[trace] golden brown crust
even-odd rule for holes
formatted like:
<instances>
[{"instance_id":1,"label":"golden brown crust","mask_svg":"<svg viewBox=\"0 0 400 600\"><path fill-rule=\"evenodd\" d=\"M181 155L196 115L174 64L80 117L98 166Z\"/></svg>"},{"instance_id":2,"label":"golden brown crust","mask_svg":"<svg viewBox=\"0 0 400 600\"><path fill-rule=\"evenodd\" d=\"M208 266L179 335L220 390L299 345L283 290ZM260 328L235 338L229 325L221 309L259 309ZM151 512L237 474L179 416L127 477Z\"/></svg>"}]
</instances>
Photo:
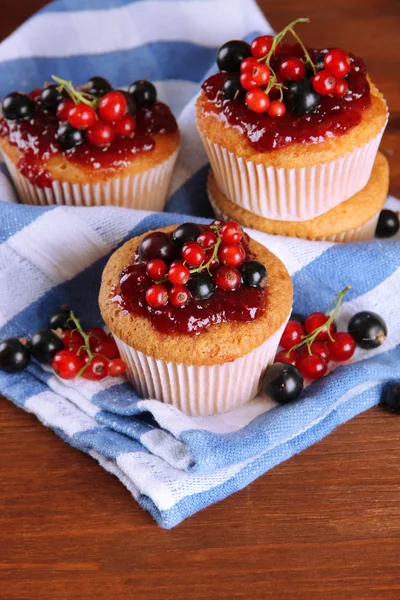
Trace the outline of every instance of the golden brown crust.
<instances>
[{"instance_id":1,"label":"golden brown crust","mask_svg":"<svg viewBox=\"0 0 400 600\"><path fill-rule=\"evenodd\" d=\"M250 144L244 134L228 124L223 114L214 112L204 92L200 94L197 102L196 121L199 132L210 141L221 145L229 151L245 159L269 166L289 168L298 168L328 162L346 154L368 142L379 134L385 126L388 116L387 105L382 95L376 87L371 82L371 105L363 113L361 124L352 128L346 133L337 137L313 144L294 143L280 149L262 152L257 152Z\"/></svg>"},{"instance_id":2,"label":"golden brown crust","mask_svg":"<svg viewBox=\"0 0 400 600\"><path fill-rule=\"evenodd\" d=\"M48 170L53 180L64 182L84 184L90 184L105 181L114 177L121 177L137 174L146 171L167 160L172 153L178 149L180 142L180 135L178 129L176 132L164 134L155 134L153 137L155 141L155 146L153 150L134 155L131 161L125 167L117 169L100 168L95 170L90 166L77 164L71 161L61 152L52 156L48 161L44 163L44 168ZM10 144L8 140L0 137L0 148L16 166L22 155L18 148Z\"/></svg>"},{"instance_id":3,"label":"golden brown crust","mask_svg":"<svg viewBox=\"0 0 400 600\"><path fill-rule=\"evenodd\" d=\"M147 233L131 239L112 255L104 269L99 298L100 309L104 321L115 335L130 346L143 353L156 359L183 364L200 366L205 365L210 366L234 360L254 350L272 336L287 319L291 310L293 293L291 279L283 263L273 254L258 242L251 240L250 249L266 267L268 272L268 282L265 311L263 315L255 321L247 323L231 322L215 325L196 336L180 334L164 334L155 329L148 318L131 314L121 308L117 302L112 302L113 291L118 285L121 271L131 263L133 254L141 240ZM170 233L177 225L159 229Z\"/></svg>"},{"instance_id":4,"label":"golden brown crust","mask_svg":"<svg viewBox=\"0 0 400 600\"><path fill-rule=\"evenodd\" d=\"M208 180L209 193L214 202L224 215L239 222L246 227L253 228L266 233L286 236L297 237L304 239L316 239L341 233L360 227L370 221L382 208L386 200L389 183L389 168L387 160L382 153L378 153L374 165L370 179L366 186L359 192L352 197L325 213L313 219L305 221L288 221L267 219L250 212L229 200L219 189L214 176L211 171Z\"/></svg>"}]
</instances>

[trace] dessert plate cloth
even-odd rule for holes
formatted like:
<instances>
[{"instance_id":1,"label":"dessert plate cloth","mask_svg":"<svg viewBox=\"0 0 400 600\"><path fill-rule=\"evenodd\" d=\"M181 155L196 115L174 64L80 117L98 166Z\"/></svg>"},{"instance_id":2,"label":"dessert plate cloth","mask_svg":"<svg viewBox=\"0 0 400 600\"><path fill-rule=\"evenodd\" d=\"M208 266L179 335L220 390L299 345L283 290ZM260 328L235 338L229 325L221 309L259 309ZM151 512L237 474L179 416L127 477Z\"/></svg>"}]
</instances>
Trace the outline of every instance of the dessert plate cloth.
<instances>
[{"instance_id":1,"label":"dessert plate cloth","mask_svg":"<svg viewBox=\"0 0 400 600\"><path fill-rule=\"evenodd\" d=\"M350 364L338 366L330 375L308 387L298 402L288 406L277 406L262 397L227 415L191 419L172 407L148 398L139 398L124 379L107 379L101 383L83 381L63 382L34 361L23 373L11 375L0 372L0 392L21 408L33 414L69 444L91 455L107 470L117 476L141 506L150 512L159 525L169 529L189 516L240 489L265 472L330 433L339 424L378 403L384 382L400 380L400 240L394 240L342 245L304 241L249 232L285 262L294 282L294 310L302 312L326 309L337 291L352 283L341 312L340 325L344 327L352 313L362 309L376 310L385 318L390 332L386 344L371 353L358 351ZM109 78L116 87L127 86L133 80L146 77L156 82L160 97L168 102L179 119L183 140L183 147L166 213L155 214L119 208L32 207L16 204L14 191L3 168L0 179L0 339L13 335L26 336L47 325L48 314L67 301L82 318L93 324L101 324L97 298L102 270L113 250L130 237L164 225L194 220L212 216L205 192L207 162L194 126L194 98L205 75L215 69L214 59L217 48L228 39L246 37L271 30L254 2L241 0L59 0L36 15L0 45L0 96L13 89L26 90L39 86L53 74L81 83L96 73Z\"/></svg>"}]
</instances>

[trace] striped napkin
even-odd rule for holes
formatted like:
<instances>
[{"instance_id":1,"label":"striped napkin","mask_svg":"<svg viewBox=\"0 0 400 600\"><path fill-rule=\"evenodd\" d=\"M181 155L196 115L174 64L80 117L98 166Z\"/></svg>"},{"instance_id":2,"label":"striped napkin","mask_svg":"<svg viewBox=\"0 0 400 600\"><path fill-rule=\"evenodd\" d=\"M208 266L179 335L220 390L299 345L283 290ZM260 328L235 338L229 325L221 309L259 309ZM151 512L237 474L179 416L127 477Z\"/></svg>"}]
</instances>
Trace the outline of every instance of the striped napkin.
<instances>
[{"instance_id":1,"label":"striped napkin","mask_svg":"<svg viewBox=\"0 0 400 600\"><path fill-rule=\"evenodd\" d=\"M169 405L139 397L123 378L98 382L58 380L51 371L34 362L19 375L0 374L0 393L37 418L67 442L94 457L106 469L118 477L141 506L150 512L161 527L171 528L190 515L240 489L277 464L324 437L339 424L378 403L384 382L400 380L400 240L391 240L342 245L270 236L252 230L250 234L279 256L287 266L294 283L294 310L304 313L328 307L335 293L349 283L353 286L345 298L338 325L344 329L351 315L362 308L378 311L388 323L389 335L385 345L370 353L358 350L349 364L338 366L330 375L308 387L298 402L280 407L261 397L230 413L211 417L188 417ZM186 221L189 213L192 221L201 222L211 213L205 193L207 162L194 126L194 97L206 73L212 68L216 50L225 40L271 31L255 3L249 0L59 0L38 13L0 46L0 96L14 89L28 90L39 85L53 73L82 82L94 74L104 75L120 88L143 76L155 81L161 98L170 104L178 118L183 136L183 147L166 213L157 214L118 208L31 207L15 204L15 194L3 168L0 174L0 324L0 337L29 335L47 324L48 315L67 301L81 317L95 325L101 323L97 300L101 272L111 252L128 238L157 227ZM389 199L389 205L396 206L397 200Z\"/></svg>"}]
</instances>

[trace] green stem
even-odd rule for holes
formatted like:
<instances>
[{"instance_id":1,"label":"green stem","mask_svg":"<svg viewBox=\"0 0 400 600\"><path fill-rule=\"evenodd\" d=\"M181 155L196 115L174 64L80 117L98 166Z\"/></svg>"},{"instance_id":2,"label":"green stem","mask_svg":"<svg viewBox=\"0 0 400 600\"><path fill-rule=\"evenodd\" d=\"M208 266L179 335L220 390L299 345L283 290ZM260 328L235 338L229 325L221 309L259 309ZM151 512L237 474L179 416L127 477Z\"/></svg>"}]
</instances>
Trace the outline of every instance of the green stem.
<instances>
[{"instance_id":1,"label":"green stem","mask_svg":"<svg viewBox=\"0 0 400 600\"><path fill-rule=\"evenodd\" d=\"M306 344L310 355L312 354L311 349L311 345L316 339L319 333L327 329L329 338L333 341L330 331L330 326L333 322L337 315L345 295L351 288L351 285L347 285L344 289L336 294L336 305L333 311L330 315L327 321L322 325L316 329L310 334L304 337L301 342L290 348L286 355L288 358L291 351L296 350ZM329 308L328 311L324 314L329 315Z\"/></svg>"},{"instance_id":2,"label":"green stem","mask_svg":"<svg viewBox=\"0 0 400 600\"><path fill-rule=\"evenodd\" d=\"M73 311L70 311L69 321L72 321L75 326L75 328L80 334L84 341L84 345L79 349L79 353L82 347L86 350L90 360L81 368L76 377L80 377L88 367L94 357L94 355L90 347L90 337L83 329L81 325L80 321L75 315Z\"/></svg>"},{"instance_id":3,"label":"green stem","mask_svg":"<svg viewBox=\"0 0 400 600\"><path fill-rule=\"evenodd\" d=\"M85 92L79 91L75 89L71 81L62 79L53 75L52 78L55 81L60 85L62 89L66 90L69 95L76 105L78 103L83 103L96 109L99 99Z\"/></svg>"}]
</instances>

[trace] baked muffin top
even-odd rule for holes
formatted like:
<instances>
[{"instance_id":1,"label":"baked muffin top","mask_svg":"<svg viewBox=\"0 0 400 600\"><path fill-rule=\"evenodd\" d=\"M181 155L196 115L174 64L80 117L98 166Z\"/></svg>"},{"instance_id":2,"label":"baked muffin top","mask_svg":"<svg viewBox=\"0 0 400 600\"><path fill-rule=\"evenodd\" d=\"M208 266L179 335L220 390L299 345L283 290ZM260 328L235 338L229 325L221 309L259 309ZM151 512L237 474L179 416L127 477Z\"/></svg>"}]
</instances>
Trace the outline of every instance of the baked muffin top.
<instances>
[{"instance_id":1,"label":"baked muffin top","mask_svg":"<svg viewBox=\"0 0 400 600\"><path fill-rule=\"evenodd\" d=\"M259 243L249 238L236 224L215 222L209 226L190 224L168 227L133 238L112 255L103 273L99 302L103 319L117 337L135 349L157 359L192 365L214 365L234 360L254 350L275 333L288 317L292 303L292 284L286 268L278 258ZM239 242L228 244L222 241L221 229L230 231L225 238L232 242L238 239L237 233L242 236Z\"/></svg>"}]
</instances>

